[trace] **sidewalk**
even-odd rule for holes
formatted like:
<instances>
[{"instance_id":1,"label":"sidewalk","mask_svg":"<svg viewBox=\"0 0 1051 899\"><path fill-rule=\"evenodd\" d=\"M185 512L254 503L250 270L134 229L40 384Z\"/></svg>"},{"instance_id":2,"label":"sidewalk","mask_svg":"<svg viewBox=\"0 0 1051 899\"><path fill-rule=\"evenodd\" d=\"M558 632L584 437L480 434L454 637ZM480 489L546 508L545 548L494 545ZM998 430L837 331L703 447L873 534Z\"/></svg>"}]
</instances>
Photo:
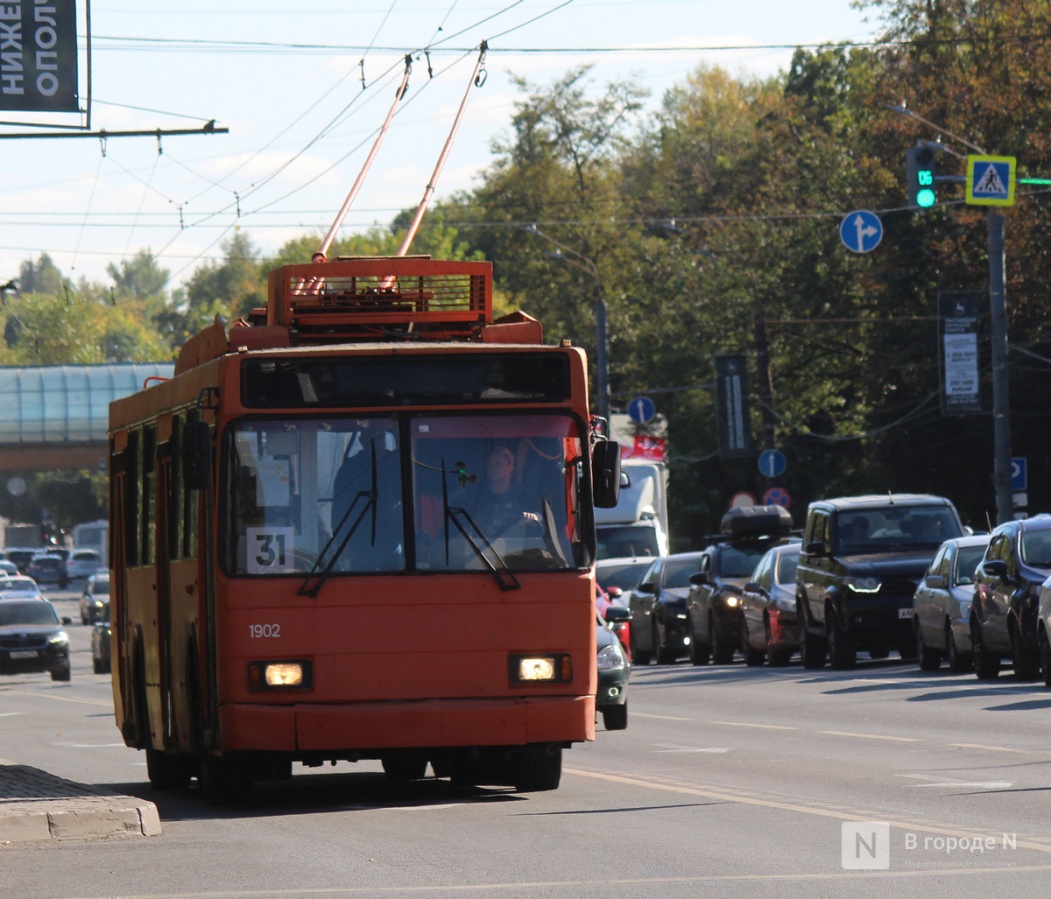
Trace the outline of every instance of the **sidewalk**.
<instances>
[{"instance_id":1,"label":"sidewalk","mask_svg":"<svg viewBox=\"0 0 1051 899\"><path fill-rule=\"evenodd\" d=\"M162 833L157 807L152 803L138 798L110 793L98 788L69 781L10 760L0 759L0 848L6 843L48 840L79 840L134 836L153 836Z\"/></svg>"}]
</instances>

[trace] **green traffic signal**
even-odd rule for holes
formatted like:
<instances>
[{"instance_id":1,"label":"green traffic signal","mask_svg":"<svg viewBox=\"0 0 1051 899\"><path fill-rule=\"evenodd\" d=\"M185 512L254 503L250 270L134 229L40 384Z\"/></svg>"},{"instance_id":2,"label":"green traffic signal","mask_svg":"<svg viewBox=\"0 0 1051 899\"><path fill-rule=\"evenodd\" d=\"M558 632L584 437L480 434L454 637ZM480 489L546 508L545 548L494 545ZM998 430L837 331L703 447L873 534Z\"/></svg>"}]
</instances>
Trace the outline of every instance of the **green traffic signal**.
<instances>
[{"instance_id":1,"label":"green traffic signal","mask_svg":"<svg viewBox=\"0 0 1051 899\"><path fill-rule=\"evenodd\" d=\"M927 147L920 146L907 149L907 194L910 205L925 209L935 206L937 199L934 160L934 151Z\"/></svg>"}]
</instances>

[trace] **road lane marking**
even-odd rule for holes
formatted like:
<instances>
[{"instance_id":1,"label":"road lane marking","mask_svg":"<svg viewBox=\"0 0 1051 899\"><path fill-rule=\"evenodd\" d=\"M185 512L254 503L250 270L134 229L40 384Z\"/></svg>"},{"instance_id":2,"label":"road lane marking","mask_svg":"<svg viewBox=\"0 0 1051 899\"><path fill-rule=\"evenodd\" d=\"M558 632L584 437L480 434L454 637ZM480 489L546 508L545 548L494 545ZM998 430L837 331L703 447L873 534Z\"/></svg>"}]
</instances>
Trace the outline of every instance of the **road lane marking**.
<instances>
[{"instance_id":1,"label":"road lane marking","mask_svg":"<svg viewBox=\"0 0 1051 899\"><path fill-rule=\"evenodd\" d=\"M94 700L77 698L51 693L40 693L25 691L12 690L3 692L9 695L21 695L31 697L35 699L43 698L70 703L92 705L112 709L113 705L112 702Z\"/></svg>"},{"instance_id":2,"label":"road lane marking","mask_svg":"<svg viewBox=\"0 0 1051 899\"><path fill-rule=\"evenodd\" d=\"M785 731L798 730L793 726L784 726L765 724L760 724L743 722L721 721L711 721L710 724L729 726Z\"/></svg>"},{"instance_id":3,"label":"road lane marking","mask_svg":"<svg viewBox=\"0 0 1051 899\"><path fill-rule=\"evenodd\" d=\"M650 714L636 712L632 711L632 718L642 718L658 720L679 721L693 721L693 718L666 716Z\"/></svg>"},{"instance_id":4,"label":"road lane marking","mask_svg":"<svg viewBox=\"0 0 1051 899\"><path fill-rule=\"evenodd\" d=\"M952 743L951 746L959 748L985 750L990 751L1037 755L1047 754L1047 750L1025 750L980 744L960 743Z\"/></svg>"},{"instance_id":5,"label":"road lane marking","mask_svg":"<svg viewBox=\"0 0 1051 899\"><path fill-rule=\"evenodd\" d=\"M874 814L868 811L860 812L837 807L807 806L794 802L765 799L739 791L731 787L696 787L680 782L649 780L604 772L564 767L563 773L601 780L617 784L726 802L799 813L838 820L865 823L874 821ZM917 832L971 839L975 834L974 830L963 830L947 825L936 825L921 821L895 820L881 815L879 820L886 820L890 827L904 830L911 833ZM1051 845L1024 839L1016 839L1015 846L1051 855ZM1020 870L1012 866L1011 871Z\"/></svg>"},{"instance_id":6,"label":"road lane marking","mask_svg":"<svg viewBox=\"0 0 1051 899\"><path fill-rule=\"evenodd\" d=\"M929 781L933 782L912 785L918 787L963 787L994 790L1003 790L1013 788L1013 782L999 781L983 782L965 781L941 776L914 773L910 774L899 774L898 777Z\"/></svg>"},{"instance_id":7,"label":"road lane marking","mask_svg":"<svg viewBox=\"0 0 1051 899\"><path fill-rule=\"evenodd\" d=\"M828 731L819 731L820 734L849 737L865 739L893 741L896 742L923 742L918 738L911 738L885 735L869 734L854 732Z\"/></svg>"},{"instance_id":8,"label":"road lane marking","mask_svg":"<svg viewBox=\"0 0 1051 899\"><path fill-rule=\"evenodd\" d=\"M658 753L726 753L730 751L730 748L712 747L704 747L684 746L673 744L653 744L658 747L654 752Z\"/></svg>"},{"instance_id":9,"label":"road lane marking","mask_svg":"<svg viewBox=\"0 0 1051 899\"><path fill-rule=\"evenodd\" d=\"M1024 866L953 867L912 870L860 870L810 873L732 874L638 878L573 879L557 881L536 881L418 885L310 887L284 889L234 890L182 893L176 892L123 894L124 899L255 899L262 897L298 897L376 895L453 895L486 892L505 892L513 897L525 890L541 890L557 894L568 890L641 886L688 885L731 883L829 882L844 881L844 889L847 883L863 879L907 879L957 876L996 875L1051 872L1051 865Z\"/></svg>"}]
</instances>

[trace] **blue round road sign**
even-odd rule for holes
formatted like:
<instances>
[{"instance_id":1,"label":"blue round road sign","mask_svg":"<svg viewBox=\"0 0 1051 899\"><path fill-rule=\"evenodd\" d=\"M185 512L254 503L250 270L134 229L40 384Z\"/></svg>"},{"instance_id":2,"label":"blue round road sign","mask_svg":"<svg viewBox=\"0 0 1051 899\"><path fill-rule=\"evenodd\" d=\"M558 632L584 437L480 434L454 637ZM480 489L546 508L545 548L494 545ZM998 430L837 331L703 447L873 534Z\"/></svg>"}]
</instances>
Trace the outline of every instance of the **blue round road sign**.
<instances>
[{"instance_id":1,"label":"blue round road sign","mask_svg":"<svg viewBox=\"0 0 1051 899\"><path fill-rule=\"evenodd\" d=\"M780 477L784 472L787 465L786 458L783 453L775 449L767 449L762 452L758 459L758 466L760 473L766 477Z\"/></svg>"},{"instance_id":2,"label":"blue round road sign","mask_svg":"<svg viewBox=\"0 0 1051 899\"><path fill-rule=\"evenodd\" d=\"M865 253L875 249L881 241L883 230L881 221L877 215L867 210L857 210L846 215L840 224L840 236L843 243L849 250L859 253Z\"/></svg>"},{"instance_id":3,"label":"blue round road sign","mask_svg":"<svg viewBox=\"0 0 1051 899\"><path fill-rule=\"evenodd\" d=\"M653 419L656 413L655 408L655 404L647 397L641 396L632 400L628 406L628 414L630 419L636 423L641 424L647 423Z\"/></svg>"}]
</instances>

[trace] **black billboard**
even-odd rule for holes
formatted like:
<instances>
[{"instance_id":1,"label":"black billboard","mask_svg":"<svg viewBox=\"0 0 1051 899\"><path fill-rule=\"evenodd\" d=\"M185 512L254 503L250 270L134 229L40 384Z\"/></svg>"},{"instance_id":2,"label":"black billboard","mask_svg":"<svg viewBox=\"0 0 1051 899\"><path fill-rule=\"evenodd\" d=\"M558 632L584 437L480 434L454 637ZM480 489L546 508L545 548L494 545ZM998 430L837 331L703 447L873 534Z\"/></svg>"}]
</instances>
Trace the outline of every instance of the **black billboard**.
<instances>
[{"instance_id":1,"label":"black billboard","mask_svg":"<svg viewBox=\"0 0 1051 899\"><path fill-rule=\"evenodd\" d=\"M748 397L749 388L746 355L742 353L715 356L716 372L716 402L718 449L720 457L746 456L752 454L749 402Z\"/></svg>"},{"instance_id":2,"label":"black billboard","mask_svg":"<svg viewBox=\"0 0 1051 899\"><path fill-rule=\"evenodd\" d=\"M0 4L0 110L59 112L79 112L78 99L77 19L74 0L9 0Z\"/></svg>"}]
</instances>

